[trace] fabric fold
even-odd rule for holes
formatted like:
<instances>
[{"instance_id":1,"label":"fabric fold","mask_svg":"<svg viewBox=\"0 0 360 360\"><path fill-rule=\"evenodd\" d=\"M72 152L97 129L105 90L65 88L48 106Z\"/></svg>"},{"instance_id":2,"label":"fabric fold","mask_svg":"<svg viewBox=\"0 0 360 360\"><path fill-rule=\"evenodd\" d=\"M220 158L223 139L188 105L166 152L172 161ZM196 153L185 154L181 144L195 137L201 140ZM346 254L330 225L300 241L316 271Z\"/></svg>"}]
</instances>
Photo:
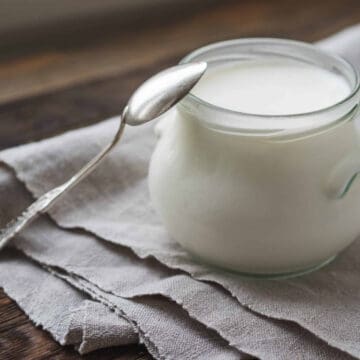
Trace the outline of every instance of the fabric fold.
<instances>
[{"instance_id":1,"label":"fabric fold","mask_svg":"<svg viewBox=\"0 0 360 360\"><path fill-rule=\"evenodd\" d=\"M89 296L50 274L26 259L17 251L6 249L0 255L0 284L8 295L16 301L34 323L50 333L54 339L62 345L73 345L79 349L80 353L84 354L95 350L112 346L128 345L138 342L138 335L134 328L123 318L113 315L109 309L101 304L90 300ZM111 338L104 334L114 334ZM90 311L91 320L87 315ZM97 335L101 330L101 336Z\"/></svg>"},{"instance_id":2,"label":"fabric fold","mask_svg":"<svg viewBox=\"0 0 360 360\"><path fill-rule=\"evenodd\" d=\"M60 344L78 344L80 349L84 352L93 350L111 345L121 345L133 343L136 332L151 354L158 359L174 359L183 358L184 353L190 359L240 359L245 357L231 347L221 338L210 331L206 331L203 325L189 319L177 305L160 298L142 298L132 301L109 295L105 297L99 292L93 291L90 286L80 286L70 277L66 279L70 286L59 278L18 254L10 256L8 251L0 255L0 283L11 297L16 298L19 305L27 312L34 323L49 331ZM106 329L111 331L103 316L103 311L109 316L110 309L117 316L113 317L118 323L111 322L111 326L117 326L117 333L112 332L112 336L91 337L91 346L83 341L85 337L74 339L75 335L81 333L68 328L72 324L74 312L79 310L83 293L87 293L92 298L99 302L96 306L98 319L102 321L101 327L97 325L96 332ZM119 333L118 329L129 330L128 326L124 328L123 318L126 318L136 331ZM8 277L14 278L13 274L17 274L15 282ZM99 306L105 306L99 314ZM86 327L82 324L81 329L86 331ZM176 343L172 340L178 336ZM73 287L78 288L80 292L76 291ZM26 294L22 293L25 288Z\"/></svg>"}]
</instances>

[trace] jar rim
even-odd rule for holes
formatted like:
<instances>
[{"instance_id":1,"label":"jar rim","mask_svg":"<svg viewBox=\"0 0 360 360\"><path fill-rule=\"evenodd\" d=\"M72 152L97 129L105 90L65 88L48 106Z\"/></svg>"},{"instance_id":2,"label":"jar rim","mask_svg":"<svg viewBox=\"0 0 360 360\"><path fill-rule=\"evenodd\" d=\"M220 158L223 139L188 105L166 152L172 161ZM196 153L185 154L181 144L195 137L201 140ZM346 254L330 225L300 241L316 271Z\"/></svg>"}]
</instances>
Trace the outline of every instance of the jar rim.
<instances>
[{"instance_id":1,"label":"jar rim","mask_svg":"<svg viewBox=\"0 0 360 360\"><path fill-rule=\"evenodd\" d=\"M223 49L228 49L233 47L242 46L253 49L256 55L256 49L261 51L263 46L268 50L258 52L258 54L279 56L294 59L306 61L306 57L310 55L313 61L317 57L330 62L336 63L350 74L353 78L353 82L350 93L343 99L329 106L312 111L292 114L282 114L276 115L249 113L225 108L206 101L190 92L181 103L182 106L189 102L196 106L206 107L210 110L233 116L240 116L258 120L275 119L281 120L288 119L305 119L309 117L320 116L330 113L342 106L347 104L352 105L348 109L348 113L354 109L356 95L360 92L360 83L358 70L348 61L338 55L327 52L312 44L300 41L276 38L247 38L235 39L212 43L199 48L191 52L182 59L179 63L187 63L197 61L206 61L206 54L217 52L220 54ZM218 125L220 130L228 131L242 130L231 127ZM295 50L290 53L279 51L279 48ZM321 66L320 62L312 62L314 65ZM346 77L344 72L339 71L341 76ZM297 56L306 54L304 58Z\"/></svg>"}]
</instances>

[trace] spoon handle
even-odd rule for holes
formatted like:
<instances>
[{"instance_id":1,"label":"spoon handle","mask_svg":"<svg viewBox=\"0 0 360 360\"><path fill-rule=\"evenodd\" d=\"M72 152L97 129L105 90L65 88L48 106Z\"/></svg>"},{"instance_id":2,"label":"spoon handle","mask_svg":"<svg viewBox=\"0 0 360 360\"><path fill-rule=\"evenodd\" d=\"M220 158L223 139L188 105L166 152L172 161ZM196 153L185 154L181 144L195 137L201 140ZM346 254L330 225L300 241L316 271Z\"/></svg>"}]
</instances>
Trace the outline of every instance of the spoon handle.
<instances>
[{"instance_id":1,"label":"spoon handle","mask_svg":"<svg viewBox=\"0 0 360 360\"><path fill-rule=\"evenodd\" d=\"M51 190L44 194L35 201L16 218L8 223L4 228L0 230L0 250L18 233L35 219L38 214L46 212L59 198L93 171L97 166L119 141L124 131L125 123L121 117L120 119L120 126L112 142L106 146L103 150L92 159L89 162L67 181L61 185Z\"/></svg>"}]
</instances>

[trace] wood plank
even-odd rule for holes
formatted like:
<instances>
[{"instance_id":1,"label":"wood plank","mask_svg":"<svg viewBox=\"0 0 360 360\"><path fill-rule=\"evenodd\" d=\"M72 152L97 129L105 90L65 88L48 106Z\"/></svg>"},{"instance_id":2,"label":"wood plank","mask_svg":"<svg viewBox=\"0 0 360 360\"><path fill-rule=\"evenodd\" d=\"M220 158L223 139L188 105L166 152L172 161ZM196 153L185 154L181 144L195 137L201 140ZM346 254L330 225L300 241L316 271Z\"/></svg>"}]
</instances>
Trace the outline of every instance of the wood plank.
<instances>
[{"instance_id":1,"label":"wood plank","mask_svg":"<svg viewBox=\"0 0 360 360\"><path fill-rule=\"evenodd\" d=\"M32 53L26 47L26 54L0 61L0 102L5 102L66 87L74 84L110 76L115 76L152 63L176 53L183 54L206 43L232 38L248 36L269 36L288 37L310 41L316 40L360 20L360 4L358 0L326 1L315 1L281 0L277 1L259 0L244 0L236 2L224 1L213 4L206 9L192 9L189 5L175 13L170 13L160 20L156 18L156 24L147 22L143 28L136 26L129 30L122 30L111 34L99 32L99 36L80 40L76 36L73 42L71 36L49 43L44 40Z\"/></svg>"},{"instance_id":2,"label":"wood plank","mask_svg":"<svg viewBox=\"0 0 360 360\"><path fill-rule=\"evenodd\" d=\"M86 83L70 89L60 90L54 93L48 94L0 105L0 149L51 136L64 131L100 121L106 118L120 113L132 91L146 78L161 68L176 62L180 58L172 56L162 61L151 63L145 67L139 67L123 74Z\"/></svg>"}]
</instances>

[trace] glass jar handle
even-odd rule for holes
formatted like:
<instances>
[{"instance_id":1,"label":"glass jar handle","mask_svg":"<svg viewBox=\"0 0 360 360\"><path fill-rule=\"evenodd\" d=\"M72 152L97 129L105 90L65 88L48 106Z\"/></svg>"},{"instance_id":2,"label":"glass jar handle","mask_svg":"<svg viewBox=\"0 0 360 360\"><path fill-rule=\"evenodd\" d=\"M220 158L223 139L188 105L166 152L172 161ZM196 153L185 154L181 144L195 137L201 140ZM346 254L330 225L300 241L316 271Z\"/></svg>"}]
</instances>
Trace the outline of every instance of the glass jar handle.
<instances>
[{"instance_id":1,"label":"glass jar handle","mask_svg":"<svg viewBox=\"0 0 360 360\"><path fill-rule=\"evenodd\" d=\"M360 148L353 151L344 157L335 167L332 171L329 178L327 186L327 191L328 195L332 198L339 199L343 198L348 192L360 172Z\"/></svg>"}]
</instances>

